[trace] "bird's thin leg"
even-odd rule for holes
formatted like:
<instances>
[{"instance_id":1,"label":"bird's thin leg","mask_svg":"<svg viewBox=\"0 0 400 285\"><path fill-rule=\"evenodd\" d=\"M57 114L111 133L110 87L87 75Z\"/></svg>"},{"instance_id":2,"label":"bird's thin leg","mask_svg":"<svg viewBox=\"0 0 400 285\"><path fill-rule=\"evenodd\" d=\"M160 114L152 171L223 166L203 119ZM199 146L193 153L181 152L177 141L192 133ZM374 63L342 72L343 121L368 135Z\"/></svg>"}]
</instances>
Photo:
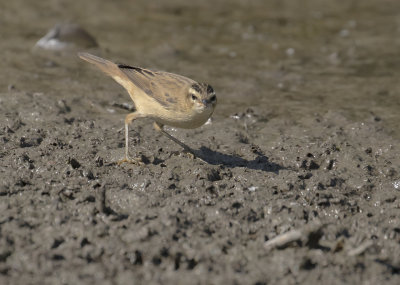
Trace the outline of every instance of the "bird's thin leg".
<instances>
[{"instance_id":1,"label":"bird's thin leg","mask_svg":"<svg viewBox=\"0 0 400 285\"><path fill-rule=\"evenodd\" d=\"M118 161L118 164L121 164L125 162L139 164L141 164L141 160L139 158L131 159L129 155L129 136L128 138L129 130L129 124L134 120L142 116L137 112L133 112L133 113L128 114L125 119L125 156L122 160Z\"/></svg>"},{"instance_id":2,"label":"bird's thin leg","mask_svg":"<svg viewBox=\"0 0 400 285\"><path fill-rule=\"evenodd\" d=\"M179 145L183 148L188 152L194 155L195 155L194 150L192 149L188 146L174 137L172 136L163 129L163 125L156 122L154 122L154 128L159 132L160 132L167 137Z\"/></svg>"}]
</instances>

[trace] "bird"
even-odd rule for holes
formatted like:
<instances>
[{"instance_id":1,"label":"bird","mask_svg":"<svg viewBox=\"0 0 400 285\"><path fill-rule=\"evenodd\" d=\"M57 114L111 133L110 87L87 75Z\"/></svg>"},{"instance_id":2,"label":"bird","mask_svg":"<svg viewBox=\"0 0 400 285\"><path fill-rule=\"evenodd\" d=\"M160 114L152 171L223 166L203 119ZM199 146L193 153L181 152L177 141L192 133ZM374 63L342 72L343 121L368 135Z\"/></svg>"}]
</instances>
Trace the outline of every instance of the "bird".
<instances>
[{"instance_id":1,"label":"bird","mask_svg":"<svg viewBox=\"0 0 400 285\"><path fill-rule=\"evenodd\" d=\"M210 118L214 111L217 104L217 99L216 94L212 86L206 83L200 83L184 76L163 71L154 71L139 67L122 64L118 64L103 58L84 52L79 52L78 56L82 59L94 65L99 69L111 77L126 89L135 105L135 111L125 116L125 155L123 159L117 162L120 164L126 162L138 164L142 163L140 158L132 159L129 155L129 146L128 139L129 125L135 120L141 118L151 118L154 122L154 126L155 130L161 133L179 145L194 156L193 150L185 144L164 130L164 126L169 126L186 129L193 129L201 126Z\"/></svg>"}]
</instances>

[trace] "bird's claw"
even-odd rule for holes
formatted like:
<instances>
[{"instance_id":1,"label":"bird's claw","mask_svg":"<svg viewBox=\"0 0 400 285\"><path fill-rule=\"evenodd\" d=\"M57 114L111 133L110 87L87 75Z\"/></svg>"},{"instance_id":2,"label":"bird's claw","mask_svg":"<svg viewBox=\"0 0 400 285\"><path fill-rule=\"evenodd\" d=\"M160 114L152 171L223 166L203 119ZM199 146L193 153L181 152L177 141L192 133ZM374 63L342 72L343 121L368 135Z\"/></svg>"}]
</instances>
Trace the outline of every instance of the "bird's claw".
<instances>
[{"instance_id":1,"label":"bird's claw","mask_svg":"<svg viewBox=\"0 0 400 285\"><path fill-rule=\"evenodd\" d=\"M133 164L140 166L144 165L144 164L141 158L136 158L124 157L123 159L118 161L117 164L120 165L124 163L128 163Z\"/></svg>"}]
</instances>

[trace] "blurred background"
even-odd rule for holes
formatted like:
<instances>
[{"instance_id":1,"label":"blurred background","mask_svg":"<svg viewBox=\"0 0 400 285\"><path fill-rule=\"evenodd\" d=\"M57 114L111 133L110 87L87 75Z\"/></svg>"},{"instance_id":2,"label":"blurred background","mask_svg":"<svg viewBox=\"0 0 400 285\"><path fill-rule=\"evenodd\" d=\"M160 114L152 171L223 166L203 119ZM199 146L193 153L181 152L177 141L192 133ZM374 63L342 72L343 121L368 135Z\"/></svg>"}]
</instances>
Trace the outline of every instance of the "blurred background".
<instances>
[{"instance_id":1,"label":"blurred background","mask_svg":"<svg viewBox=\"0 0 400 285\"><path fill-rule=\"evenodd\" d=\"M295 121L302 117L325 113L332 110L341 112L351 120L384 120L388 132L400 139L400 133L396 125L400 118L400 106L398 76L400 68L399 51L400 39L400 2L391 0L355 0L349 1L313 0L293 1L278 0L262 1L258 0L206 1L187 2L182 0L162 1L130 1L126 0L108 1L70 1L54 0L32 1L15 0L0 2L0 59L2 63L0 90L14 89L48 93L57 98L71 98L85 107L85 100L99 101L105 100L110 92L122 93L121 88L111 80L105 80L104 75L82 63L76 56L76 51L88 50L118 62L182 74L197 80L210 83L217 91L219 102L216 118L226 117L255 106L269 113L268 118L285 117ZM99 47L95 48L79 43L74 48L56 52L34 47L37 42L58 23L77 24L95 39ZM104 94L92 94L94 87L104 90ZM83 99L81 92L89 93ZM127 95L124 100L130 101Z\"/></svg>"}]
</instances>

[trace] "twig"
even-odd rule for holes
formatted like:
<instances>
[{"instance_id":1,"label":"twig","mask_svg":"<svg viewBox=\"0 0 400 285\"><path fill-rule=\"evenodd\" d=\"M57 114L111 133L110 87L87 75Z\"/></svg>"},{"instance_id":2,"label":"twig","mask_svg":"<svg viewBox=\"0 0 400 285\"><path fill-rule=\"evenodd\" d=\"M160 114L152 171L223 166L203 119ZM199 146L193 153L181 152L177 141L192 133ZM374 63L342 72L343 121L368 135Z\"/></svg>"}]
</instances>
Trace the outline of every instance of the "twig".
<instances>
[{"instance_id":1,"label":"twig","mask_svg":"<svg viewBox=\"0 0 400 285\"><path fill-rule=\"evenodd\" d=\"M317 243L319 238L317 238L323 235L318 232L327 224L321 224L319 221L314 223L306 226L301 229L292 230L288 232L281 234L270 240L264 243L264 247L268 250L275 248L283 248L291 243L296 241L300 241L304 243L304 244ZM313 248L316 245L311 245Z\"/></svg>"},{"instance_id":2,"label":"twig","mask_svg":"<svg viewBox=\"0 0 400 285\"><path fill-rule=\"evenodd\" d=\"M369 240L367 240L357 247L353 249L348 251L348 256L356 256L361 254L371 246L374 244L373 241Z\"/></svg>"}]
</instances>

